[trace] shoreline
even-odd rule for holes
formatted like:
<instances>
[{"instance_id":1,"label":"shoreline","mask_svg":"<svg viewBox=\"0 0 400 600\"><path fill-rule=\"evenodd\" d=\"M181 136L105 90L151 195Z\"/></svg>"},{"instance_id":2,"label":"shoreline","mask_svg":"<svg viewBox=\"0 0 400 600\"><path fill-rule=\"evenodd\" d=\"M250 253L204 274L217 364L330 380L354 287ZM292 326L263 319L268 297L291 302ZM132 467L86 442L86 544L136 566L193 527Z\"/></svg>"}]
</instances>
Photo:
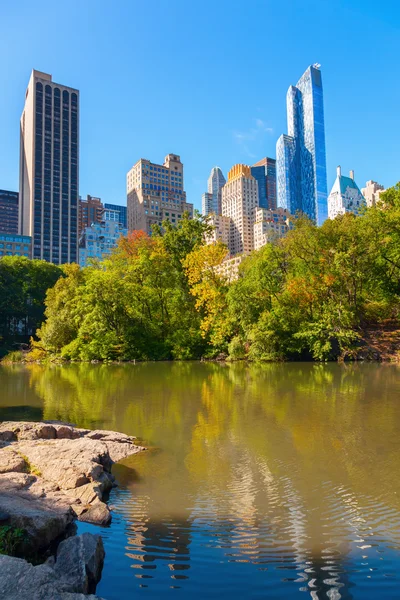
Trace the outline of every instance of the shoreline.
<instances>
[{"instance_id":1,"label":"shoreline","mask_svg":"<svg viewBox=\"0 0 400 600\"><path fill-rule=\"evenodd\" d=\"M137 444L135 438L118 432L77 428L67 423L52 421L29 422L25 421L2 421L0 425L0 529L2 542L0 564L4 563L0 575L0 591L12 583L4 583L2 573L16 572L21 579L44 575L49 588L47 597L53 597L54 592L71 592L88 593L94 590L101 576L104 553L101 537L90 534L76 535L76 522L81 521L103 526L111 522L111 511L106 503L109 491L117 485L111 471L112 465L145 449ZM69 557L75 554L75 565L71 566ZM78 571L81 575L78 584L75 576Z\"/></svg>"}]
</instances>

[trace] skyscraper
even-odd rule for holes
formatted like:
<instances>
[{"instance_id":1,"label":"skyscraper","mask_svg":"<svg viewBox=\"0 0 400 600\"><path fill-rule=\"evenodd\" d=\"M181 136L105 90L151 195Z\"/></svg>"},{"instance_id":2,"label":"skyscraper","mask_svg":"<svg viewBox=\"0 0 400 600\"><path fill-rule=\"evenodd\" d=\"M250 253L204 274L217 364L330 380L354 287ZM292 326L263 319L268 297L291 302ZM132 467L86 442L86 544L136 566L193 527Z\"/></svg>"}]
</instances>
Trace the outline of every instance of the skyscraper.
<instances>
[{"instance_id":1,"label":"skyscraper","mask_svg":"<svg viewBox=\"0 0 400 600\"><path fill-rule=\"evenodd\" d=\"M247 253L253 250L254 243L253 222L254 209L258 208L258 183L251 173L250 167L242 164L237 164L228 172L228 181L222 189L222 215L225 217L230 217L232 222L229 242L228 247L231 254Z\"/></svg>"},{"instance_id":2,"label":"skyscraper","mask_svg":"<svg viewBox=\"0 0 400 600\"><path fill-rule=\"evenodd\" d=\"M32 256L58 264L78 261L78 214L79 164L79 93L76 89L54 83L50 75L33 69L26 93L25 104L21 119L20 164L20 197L19 232L24 235L32 236Z\"/></svg>"},{"instance_id":3,"label":"skyscraper","mask_svg":"<svg viewBox=\"0 0 400 600\"><path fill-rule=\"evenodd\" d=\"M259 201L259 207L272 210L276 208L276 160L271 158L266 157L261 160L251 167L251 173L258 183Z\"/></svg>"},{"instance_id":4,"label":"skyscraper","mask_svg":"<svg viewBox=\"0 0 400 600\"><path fill-rule=\"evenodd\" d=\"M222 200L221 190L226 182L224 175L219 167L213 167L208 180L208 189L207 193L203 194L202 201L202 208L203 216L212 213L217 215L221 215L221 198Z\"/></svg>"},{"instance_id":5,"label":"skyscraper","mask_svg":"<svg viewBox=\"0 0 400 600\"><path fill-rule=\"evenodd\" d=\"M152 224L161 224L164 219L168 219L173 225L177 225L186 211L191 218L193 214L193 205L186 202L186 194L184 190L183 173L183 165L178 155L168 154L163 165L154 163L144 159L140 159L127 174L127 196L128 230L142 230L150 235Z\"/></svg>"},{"instance_id":6,"label":"skyscraper","mask_svg":"<svg viewBox=\"0 0 400 600\"><path fill-rule=\"evenodd\" d=\"M286 208L293 214L300 210L320 225L325 221L328 215L327 208L327 187L324 118L322 81L320 65L314 64L308 68L295 86L290 86L287 95L287 109L288 135L282 135L277 142L277 203L279 207Z\"/></svg>"},{"instance_id":7,"label":"skyscraper","mask_svg":"<svg viewBox=\"0 0 400 600\"><path fill-rule=\"evenodd\" d=\"M13 234L18 234L18 224L19 202L19 197L18 192L16 192L5 190L0 190L0 233Z\"/></svg>"}]
</instances>

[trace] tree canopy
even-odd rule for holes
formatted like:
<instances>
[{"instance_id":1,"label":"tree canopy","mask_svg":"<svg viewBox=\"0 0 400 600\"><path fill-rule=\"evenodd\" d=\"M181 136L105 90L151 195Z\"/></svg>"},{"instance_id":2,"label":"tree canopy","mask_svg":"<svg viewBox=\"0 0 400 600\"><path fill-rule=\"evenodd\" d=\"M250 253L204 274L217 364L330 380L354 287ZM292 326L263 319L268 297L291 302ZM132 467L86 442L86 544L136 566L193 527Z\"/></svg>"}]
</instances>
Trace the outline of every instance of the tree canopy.
<instances>
[{"instance_id":1,"label":"tree canopy","mask_svg":"<svg viewBox=\"0 0 400 600\"><path fill-rule=\"evenodd\" d=\"M293 230L243 259L237 281L229 283L218 268L228 251L223 244L206 245L204 239L210 228L207 220L198 216L192 220L185 216L176 227L167 221L150 236L137 230L119 241L118 247L109 258L82 269L77 265L66 265L62 269L36 261L1 259L0 264L0 286L6 291L1 298L2 331L11 329L11 324L26 318L27 328L42 320L44 289L49 288L46 296L44 322L38 329L35 345L41 356L55 356L73 360L193 359L218 356L221 352L234 359L264 360L303 359L328 360L353 356L365 327L372 325L398 324L400 305L400 184L382 194L380 205L367 209L361 217L345 214L318 227L305 217L299 217Z\"/></svg>"}]
</instances>

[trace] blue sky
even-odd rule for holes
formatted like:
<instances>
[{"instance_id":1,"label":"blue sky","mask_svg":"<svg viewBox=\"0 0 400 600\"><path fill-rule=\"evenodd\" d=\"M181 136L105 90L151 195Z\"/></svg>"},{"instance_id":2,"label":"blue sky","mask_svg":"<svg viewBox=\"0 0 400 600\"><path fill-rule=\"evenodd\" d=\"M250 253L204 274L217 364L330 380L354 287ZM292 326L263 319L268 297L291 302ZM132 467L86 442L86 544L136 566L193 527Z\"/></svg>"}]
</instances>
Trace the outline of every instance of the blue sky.
<instances>
[{"instance_id":1,"label":"blue sky","mask_svg":"<svg viewBox=\"0 0 400 600\"><path fill-rule=\"evenodd\" d=\"M81 94L80 141L80 194L98 195L106 202L126 203L126 172L141 157L160 163L168 152L179 153L185 166L185 187L189 201L199 208L210 170L215 164L227 172L233 164L240 162L251 164L265 156L274 157L276 140L286 129L286 92L289 85L296 82L310 63L321 62L324 88L328 189L333 185L336 165L341 164L344 173L354 168L357 183L362 187L367 179L374 179L389 187L400 180L400 84L399 69L400 47L400 6L394 1L282 0L252 0L246 3L233 0L155 0L148 2L133 0L71 0L64 2L41 0L0 0L0 64L2 73L0 100L0 188L18 190L19 148L19 121L31 68L51 73L54 81L78 88Z\"/></svg>"}]
</instances>

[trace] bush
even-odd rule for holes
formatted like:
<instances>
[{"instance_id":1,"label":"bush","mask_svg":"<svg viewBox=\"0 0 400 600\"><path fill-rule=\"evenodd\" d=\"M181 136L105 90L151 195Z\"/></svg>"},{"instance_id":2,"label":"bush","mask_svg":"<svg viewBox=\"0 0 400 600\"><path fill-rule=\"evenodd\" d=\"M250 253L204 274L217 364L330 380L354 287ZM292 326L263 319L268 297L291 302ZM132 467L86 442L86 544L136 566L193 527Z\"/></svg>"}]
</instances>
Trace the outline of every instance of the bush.
<instances>
[{"instance_id":1,"label":"bush","mask_svg":"<svg viewBox=\"0 0 400 600\"><path fill-rule=\"evenodd\" d=\"M19 363L24 361L24 355L22 351L11 351L3 358L2 362L9 363Z\"/></svg>"},{"instance_id":2,"label":"bush","mask_svg":"<svg viewBox=\"0 0 400 600\"><path fill-rule=\"evenodd\" d=\"M236 335L231 341L228 346L229 357L234 360L238 360L246 358L246 351L245 346L241 337Z\"/></svg>"}]
</instances>

